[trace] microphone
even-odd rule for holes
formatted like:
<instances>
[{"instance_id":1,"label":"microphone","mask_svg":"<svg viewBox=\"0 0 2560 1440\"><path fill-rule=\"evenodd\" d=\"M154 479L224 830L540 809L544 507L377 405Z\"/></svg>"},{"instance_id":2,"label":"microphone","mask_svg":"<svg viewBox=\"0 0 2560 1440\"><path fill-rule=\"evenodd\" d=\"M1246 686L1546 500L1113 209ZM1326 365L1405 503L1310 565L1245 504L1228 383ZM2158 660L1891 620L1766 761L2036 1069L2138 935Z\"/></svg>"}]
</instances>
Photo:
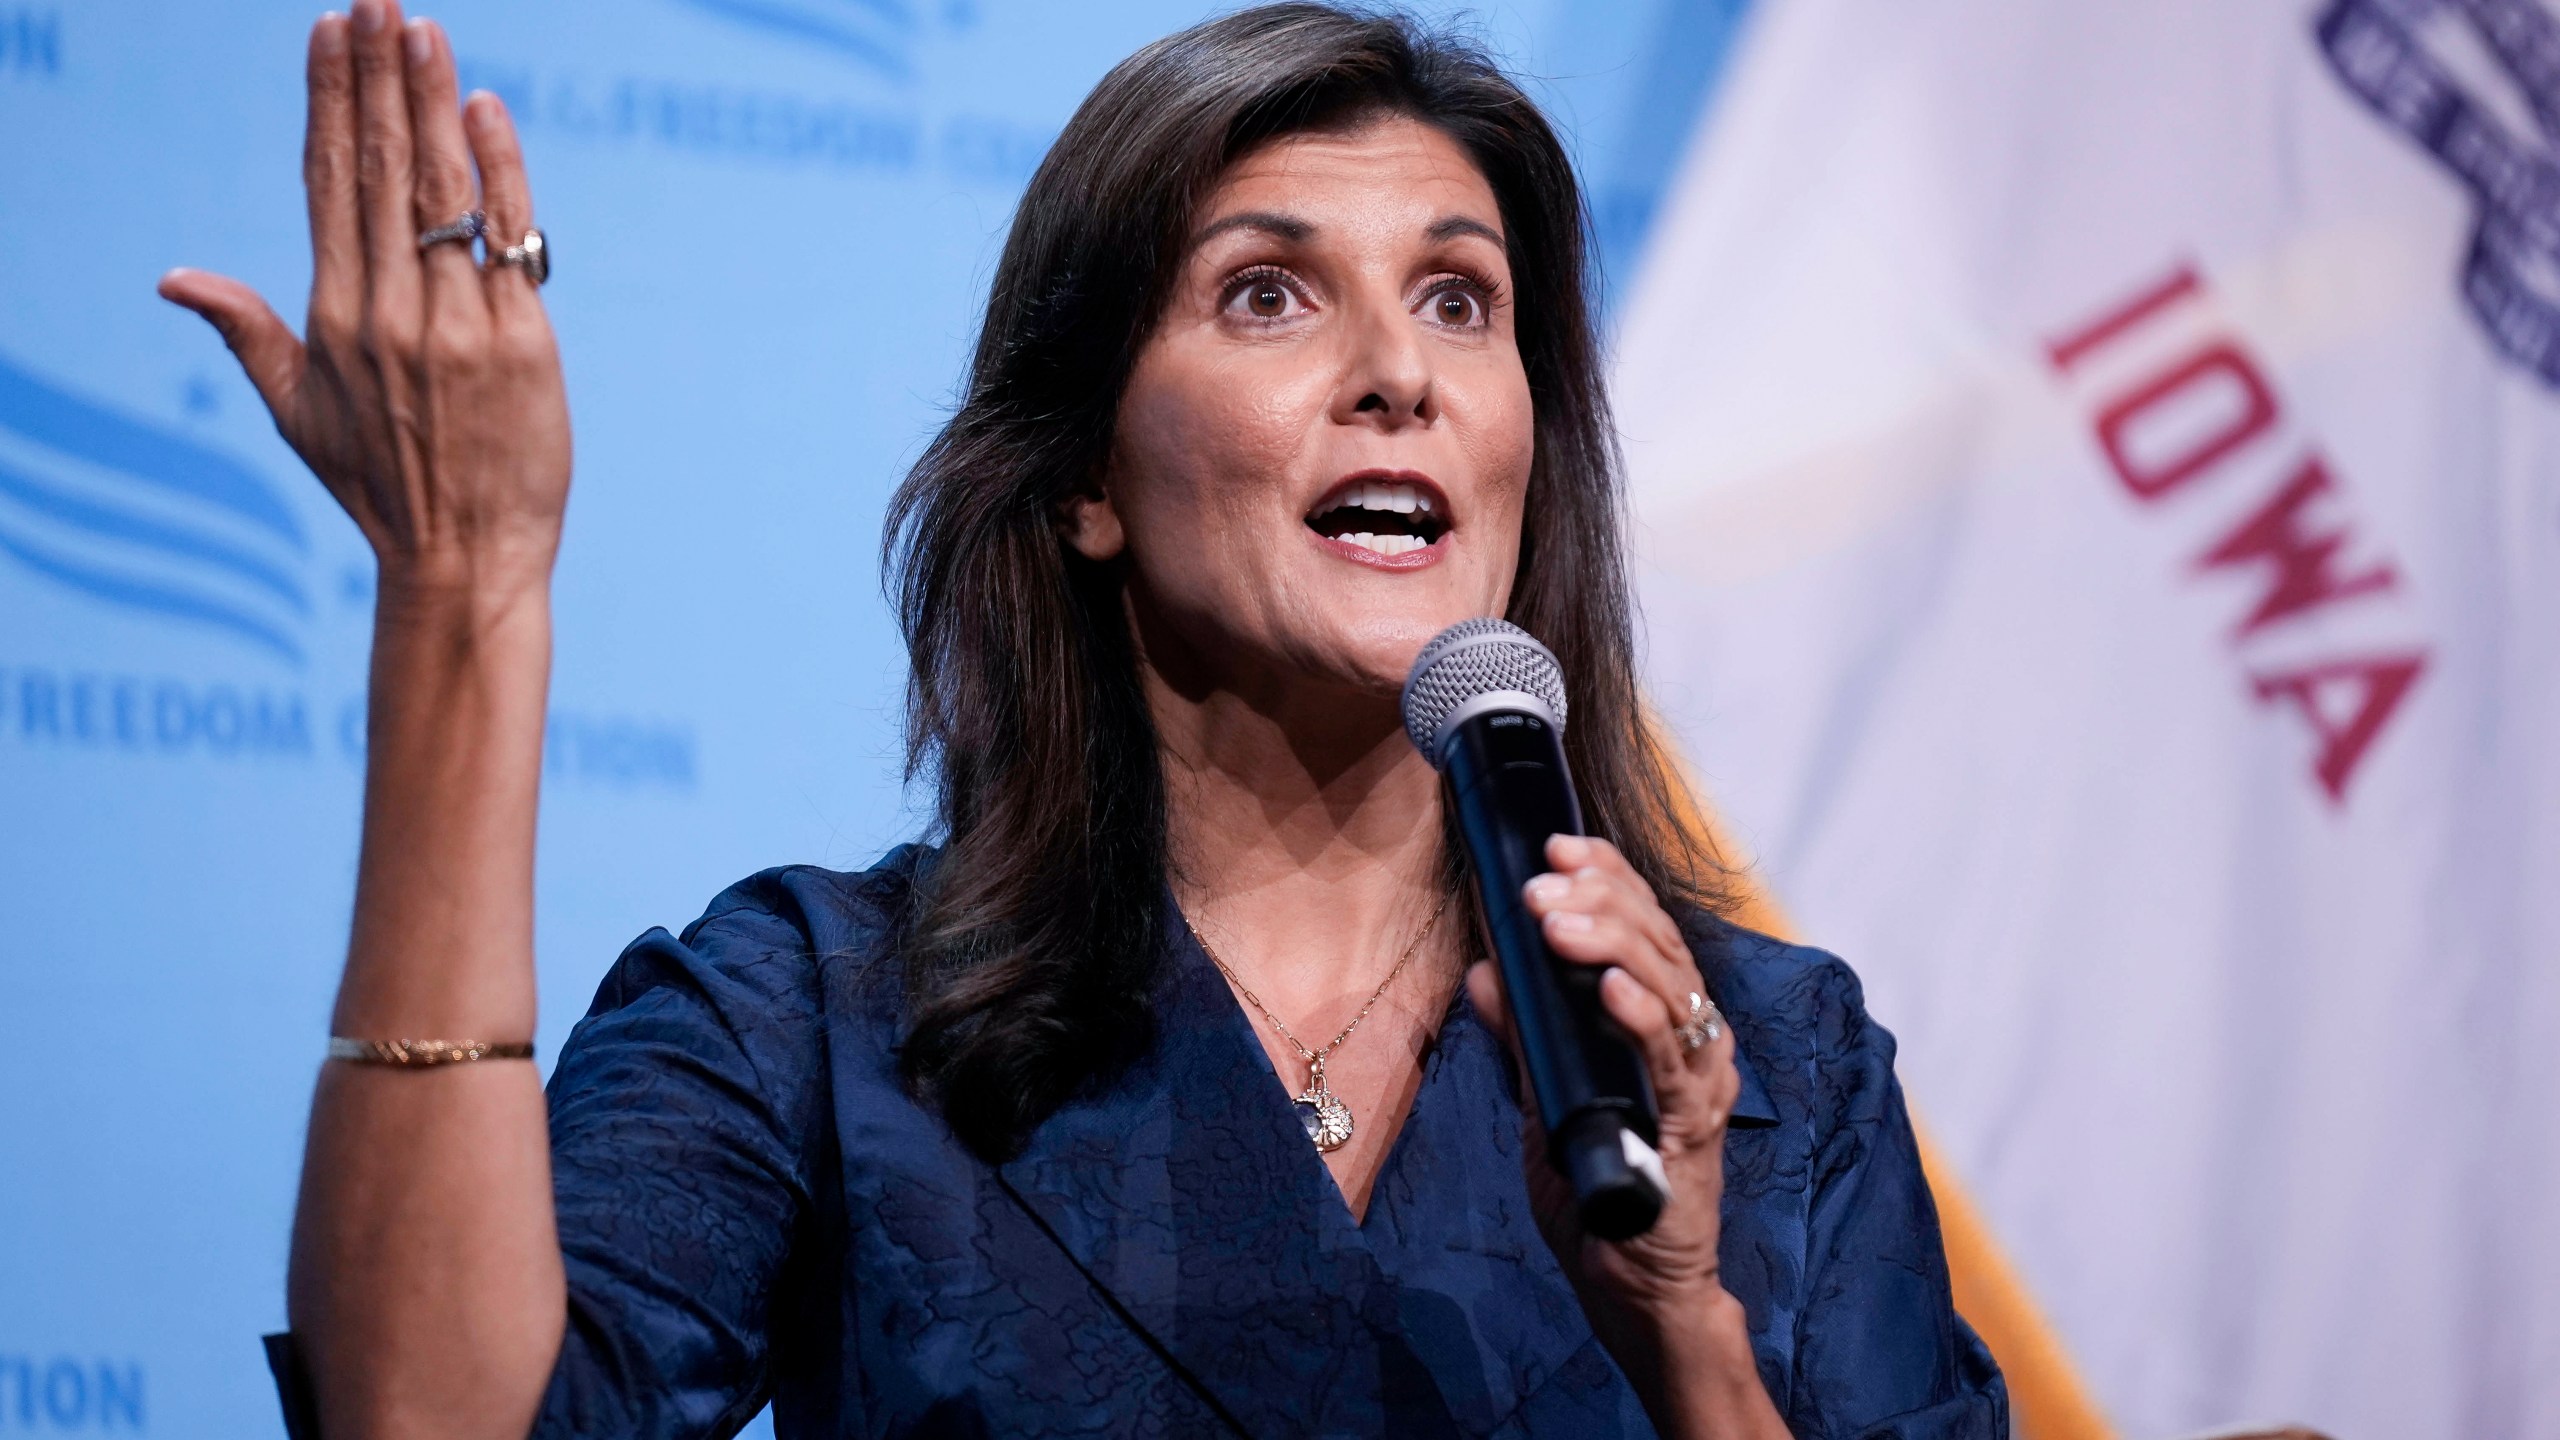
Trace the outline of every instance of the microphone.
<instances>
[{"instance_id":1,"label":"microphone","mask_svg":"<svg viewBox=\"0 0 2560 1440\"><path fill-rule=\"evenodd\" d=\"M1478 882L1484 918L1553 1164L1573 1185L1584 1231L1606 1240L1625 1240L1651 1229L1669 1193L1659 1154L1656 1104L1641 1057L1601 1006L1600 968L1566 961L1553 954L1523 896L1525 882L1549 869L1544 850L1550 835L1583 833L1581 814L1561 742L1567 708L1560 667L1552 653L1527 632L1498 618L1460 621L1435 637L1418 655L1402 691L1402 714L1408 736L1439 772Z\"/></svg>"}]
</instances>

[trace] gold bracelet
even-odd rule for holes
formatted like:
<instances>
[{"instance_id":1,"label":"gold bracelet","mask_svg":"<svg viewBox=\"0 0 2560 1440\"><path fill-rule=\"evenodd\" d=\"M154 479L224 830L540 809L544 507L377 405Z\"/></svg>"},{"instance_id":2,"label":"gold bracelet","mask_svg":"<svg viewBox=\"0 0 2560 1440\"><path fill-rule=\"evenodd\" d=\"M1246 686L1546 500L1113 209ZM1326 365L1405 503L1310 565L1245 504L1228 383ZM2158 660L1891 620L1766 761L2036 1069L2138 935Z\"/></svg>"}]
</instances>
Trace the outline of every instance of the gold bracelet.
<instances>
[{"instance_id":1,"label":"gold bracelet","mask_svg":"<svg viewBox=\"0 0 2560 1440\"><path fill-rule=\"evenodd\" d=\"M535 1050L531 1042L456 1041L403 1039L380 1041L332 1035L328 1047L328 1059L401 1067L430 1067L489 1059L532 1059Z\"/></svg>"}]
</instances>

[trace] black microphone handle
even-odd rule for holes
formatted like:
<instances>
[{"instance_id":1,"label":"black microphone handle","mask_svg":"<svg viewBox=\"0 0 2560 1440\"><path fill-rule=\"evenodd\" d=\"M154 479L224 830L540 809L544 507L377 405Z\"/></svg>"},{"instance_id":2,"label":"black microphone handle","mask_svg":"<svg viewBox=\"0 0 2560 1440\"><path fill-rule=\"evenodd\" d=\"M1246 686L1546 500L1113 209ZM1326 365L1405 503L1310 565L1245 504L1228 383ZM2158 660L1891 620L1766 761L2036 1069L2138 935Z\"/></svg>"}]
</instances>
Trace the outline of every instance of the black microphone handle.
<instances>
[{"instance_id":1,"label":"black microphone handle","mask_svg":"<svg viewBox=\"0 0 2560 1440\"><path fill-rule=\"evenodd\" d=\"M1463 719L1442 744L1447 793L1476 874L1488 932L1553 1164L1574 1186L1584 1230L1603 1239L1623 1240L1651 1229L1666 1198L1654 1146L1658 1141L1656 1102L1641 1057L1607 1015L1599 995L1600 968L1563 961L1553 953L1521 893L1528 880L1549 869L1544 846L1552 834L1583 834L1580 812L1556 726L1524 709L1496 709Z\"/></svg>"}]
</instances>

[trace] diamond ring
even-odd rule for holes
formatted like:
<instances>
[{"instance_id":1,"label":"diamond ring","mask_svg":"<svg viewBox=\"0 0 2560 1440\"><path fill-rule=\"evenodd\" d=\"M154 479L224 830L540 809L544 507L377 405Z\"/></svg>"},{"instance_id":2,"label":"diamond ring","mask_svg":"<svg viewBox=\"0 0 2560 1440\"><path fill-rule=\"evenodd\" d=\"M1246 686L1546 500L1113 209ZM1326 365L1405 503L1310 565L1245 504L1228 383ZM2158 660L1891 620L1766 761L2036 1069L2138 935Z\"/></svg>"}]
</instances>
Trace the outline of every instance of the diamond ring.
<instances>
[{"instance_id":1,"label":"diamond ring","mask_svg":"<svg viewBox=\"0 0 2560 1440\"><path fill-rule=\"evenodd\" d=\"M1721 1011L1700 992L1692 991L1687 995L1688 1019L1675 1031L1686 1052L1694 1052L1718 1038L1722 1032L1724 1018Z\"/></svg>"},{"instance_id":2,"label":"diamond ring","mask_svg":"<svg viewBox=\"0 0 2560 1440\"><path fill-rule=\"evenodd\" d=\"M441 243L456 242L469 243L481 237L485 229L485 217L482 211L472 210L451 221L422 232L418 238L418 246L423 251Z\"/></svg>"}]
</instances>

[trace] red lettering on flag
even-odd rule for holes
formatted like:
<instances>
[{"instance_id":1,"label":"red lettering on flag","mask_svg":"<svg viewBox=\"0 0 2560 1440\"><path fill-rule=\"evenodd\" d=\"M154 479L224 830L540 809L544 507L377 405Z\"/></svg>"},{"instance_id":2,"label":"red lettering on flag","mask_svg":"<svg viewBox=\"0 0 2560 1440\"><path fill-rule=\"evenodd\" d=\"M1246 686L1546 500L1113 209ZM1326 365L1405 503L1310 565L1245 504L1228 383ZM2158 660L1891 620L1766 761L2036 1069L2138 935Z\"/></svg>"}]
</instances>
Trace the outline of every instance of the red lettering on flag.
<instances>
[{"instance_id":1,"label":"red lettering on flag","mask_svg":"<svg viewBox=\"0 0 2560 1440\"><path fill-rule=\"evenodd\" d=\"M2424 651L2404 655L2327 663L2285 673L2251 676L2256 695L2263 703L2292 702L2321 743L2313 771L2332 802L2343 802L2346 788L2364 754L2414 684L2426 664ZM2341 709L2331 697L2344 695L2352 709Z\"/></svg>"},{"instance_id":2,"label":"red lettering on flag","mask_svg":"<svg viewBox=\"0 0 2560 1440\"><path fill-rule=\"evenodd\" d=\"M2247 357L2228 343L2215 343L2104 408L2095 419L2100 445L2114 473L2137 498L2154 501L2221 460L2235 449L2271 428L2277 416L2277 404L2267 383ZM2237 382L2245 403L2240 413L2193 443L2165 464L2139 465L2129 453L2126 431L2145 413L2176 394L2217 374Z\"/></svg>"},{"instance_id":3,"label":"red lettering on flag","mask_svg":"<svg viewBox=\"0 0 2560 1440\"><path fill-rule=\"evenodd\" d=\"M2067 372L2090 351L2111 340L2175 300L2197 293L2201 282L2191 266L2182 265L2166 279L2073 335L2048 343L2048 357L2056 369Z\"/></svg>"},{"instance_id":4,"label":"red lettering on flag","mask_svg":"<svg viewBox=\"0 0 2560 1440\"><path fill-rule=\"evenodd\" d=\"M2291 432L2274 388L2227 321L2211 313L2207 283L2191 264L2181 264L2119 306L2044 347L2055 372L2090 402L2092 429L2107 466L2126 489L2149 505L2210 473L2233 477L2253 467L2225 463L2251 442L2279 431ZM2231 632L2241 665L2261 705L2290 705L2311 731L2318 748L2312 772L2333 805L2341 805L2363 759L2406 699L2427 664L2426 649L2368 633L2322 660L2307 657L2280 673L2260 672L2252 666L2250 640L2269 625L2353 598L2397 589L2399 575L2387 556L2354 573L2341 573L2341 557L2352 542L2352 527L2340 518L2324 525L2312 510L2338 491L2325 462L2313 452L2229 531L2199 551L2193 571L2263 565L2264 590ZM2070 379L2088 357L2184 300L2207 306L2206 321L2221 334L2178 361L2152 367L2112 400L2089 392L2114 381ZM2358 610L2356 618L2400 630L2409 617L2403 606ZM2194 509L2164 505L2155 513L2166 519Z\"/></svg>"},{"instance_id":5,"label":"red lettering on flag","mask_svg":"<svg viewBox=\"0 0 2560 1440\"><path fill-rule=\"evenodd\" d=\"M2274 496L2198 560L2197 569L2236 566L2259 560L2273 566L2270 584L2254 610L2238 624L2234 637L2244 637L2278 620L2326 604L2393 587L2398 577L2389 561L2381 561L2357 575L2340 577L2331 564L2350 536L2344 526L2316 532L2305 510L2334 487L2323 461L2314 454Z\"/></svg>"}]
</instances>

